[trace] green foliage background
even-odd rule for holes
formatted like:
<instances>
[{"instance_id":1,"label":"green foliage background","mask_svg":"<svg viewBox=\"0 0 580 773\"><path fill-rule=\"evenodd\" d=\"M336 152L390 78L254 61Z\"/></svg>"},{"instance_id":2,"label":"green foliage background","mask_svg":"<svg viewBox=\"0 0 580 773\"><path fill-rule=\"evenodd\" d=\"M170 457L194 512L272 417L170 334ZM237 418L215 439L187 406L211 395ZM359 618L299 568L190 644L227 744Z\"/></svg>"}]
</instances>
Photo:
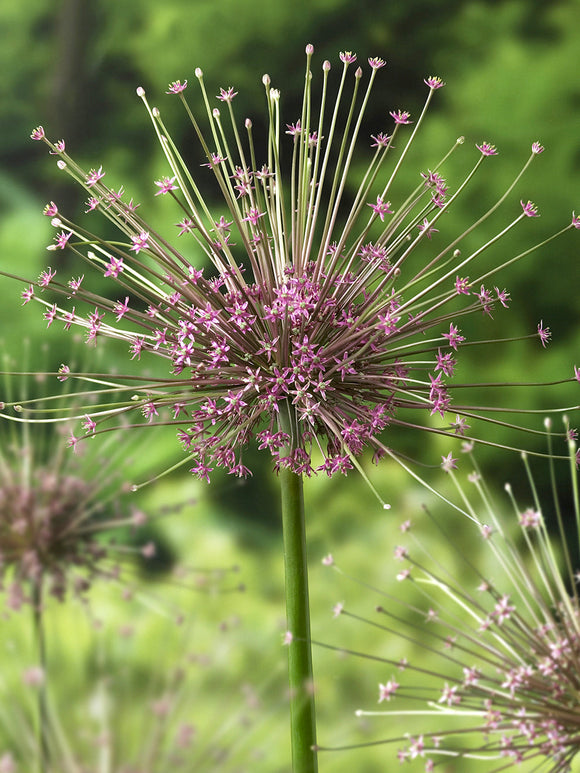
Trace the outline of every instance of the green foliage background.
<instances>
[{"instance_id":1,"label":"green foliage background","mask_svg":"<svg viewBox=\"0 0 580 773\"><path fill-rule=\"evenodd\" d=\"M445 223L445 229L457 234L504 191L527 157L531 143L538 139L547 147L513 196L538 203L541 215L516 233L505 256L503 244L488 256L490 264L521 251L537 236L538 241L569 222L571 209L580 210L580 6L576 0L549 3L523 0L480 1L260 0L242 4L237 0L112 2L27 0L0 4L0 259L3 270L35 278L48 262L45 247L53 237L41 207L51 199L72 213L82 210L79 192L59 177L53 163L29 139L30 130L42 122L51 137L66 137L68 151L89 167L104 165L113 188L122 185L160 220L172 217L161 201L152 202L152 180L167 172L135 89L142 84L182 142L188 142L187 126L164 90L173 79L194 79L194 69L201 66L210 93L233 84L238 92L237 115L250 115L258 128L263 115L262 74L267 71L280 89L287 121L296 120L302 85L304 43L313 42L318 63L327 58L335 64L339 50L355 50L361 60L374 55L387 59L367 122L371 133L388 129L388 110L401 108L416 112L423 98L422 78L438 73L448 83L437 99L401 185L415 184L418 172L431 166L461 134L470 146L485 139L496 144L501 153ZM173 476L143 492L146 509L196 496L201 502L179 522L168 523L164 535L181 563L240 564L247 592L213 597L179 596L191 626L177 631L164 618L118 601L118 594L103 591L108 626L96 645L91 635L78 635L78 610L55 611L49 658L55 703L66 734L74 740L99 674L112 674L115 716L123 718L123 744L139 744L141 716L161 672L186 653L202 650L216 655L213 669L193 670L193 685L184 698L203 738L218 736L220 722L239 738L231 757L218 764L210 753L194 769L287 771L284 681L282 562L275 483L264 460L263 473L241 489L220 478L203 490L187 476ZM508 270L501 280L513 295L512 307L474 333L490 338L531 333L541 318L552 328L555 343L544 352L536 341L490 350L490 361L465 354L461 366L460 380L549 380L569 376L580 361L579 308L580 250L576 231ZM376 601L368 591L342 586L319 562L331 550L354 576L390 588L395 571L391 559L395 530L359 477L308 483L314 638L360 649L399 653L400 644L359 628L339 635L330 607L344 595L371 611ZM389 677L374 663L342 658L316 650L321 737L327 744L374 739L403 732L374 723L371 728L354 719L354 708L375 704L377 683ZM30 306L20 309L19 285L1 280L0 336L8 353L21 356L23 339L30 340L30 368L38 367L40 347L50 342L49 367L67 360L70 338L52 328L47 335L41 314ZM3 699L29 701L17 675L34 658L23 615L1 624ZM372 475L399 517L416 515L426 498L397 468L387 465ZM321 771L380 771L392 763L392 749L379 747L321 757ZM577 383L544 394L537 390L514 393L511 404L540 409L578 401ZM481 451L485 467L498 487L521 472L510 456ZM248 712L242 687L247 681L258 685L261 703L251 735L242 722ZM154 465L175 459L175 440L171 433L156 433ZM126 618L135 619L140 635L125 646L115 632ZM110 347L104 356L112 369L125 370L125 353ZM150 580L143 594L166 598L174 591ZM426 449L431 464L450 449L435 441ZM0 752L10 746L10 732L0 730ZM473 539L465 524L458 524L458 538ZM521 444L503 431L490 438ZM419 451L404 437L405 449L412 455ZM214 643L223 635L228 643L221 649Z\"/></svg>"}]
</instances>

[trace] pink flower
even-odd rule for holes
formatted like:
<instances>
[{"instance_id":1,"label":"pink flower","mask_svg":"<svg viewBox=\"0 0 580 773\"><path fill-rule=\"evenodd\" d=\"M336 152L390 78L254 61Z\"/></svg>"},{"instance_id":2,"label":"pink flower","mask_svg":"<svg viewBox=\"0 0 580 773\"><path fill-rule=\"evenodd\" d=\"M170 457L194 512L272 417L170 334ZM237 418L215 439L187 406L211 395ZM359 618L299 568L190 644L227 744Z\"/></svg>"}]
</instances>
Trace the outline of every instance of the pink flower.
<instances>
[{"instance_id":1,"label":"pink flower","mask_svg":"<svg viewBox=\"0 0 580 773\"><path fill-rule=\"evenodd\" d=\"M234 99L238 92L234 91L233 87L230 87L227 89L220 88L220 94L216 97L221 101L229 103Z\"/></svg>"},{"instance_id":2,"label":"pink flower","mask_svg":"<svg viewBox=\"0 0 580 773\"><path fill-rule=\"evenodd\" d=\"M407 124L411 123L410 118L410 113L406 111L399 110L395 111L391 111L389 113L394 120L396 124Z\"/></svg>"},{"instance_id":3,"label":"pink flower","mask_svg":"<svg viewBox=\"0 0 580 773\"><path fill-rule=\"evenodd\" d=\"M71 290L73 295L79 290L82 282L84 278L84 274L75 279L69 280L67 284Z\"/></svg>"},{"instance_id":4,"label":"pink flower","mask_svg":"<svg viewBox=\"0 0 580 773\"><path fill-rule=\"evenodd\" d=\"M82 425L83 429L88 433L94 434L96 426L96 424L89 415L85 415L83 424Z\"/></svg>"},{"instance_id":5,"label":"pink flower","mask_svg":"<svg viewBox=\"0 0 580 773\"><path fill-rule=\"evenodd\" d=\"M65 248L72 234L72 232L61 231L54 239L55 243L55 248L61 249Z\"/></svg>"},{"instance_id":6,"label":"pink flower","mask_svg":"<svg viewBox=\"0 0 580 773\"><path fill-rule=\"evenodd\" d=\"M58 305L54 304L44 312L43 316L47 323L47 328L50 328L57 314L57 306Z\"/></svg>"},{"instance_id":7,"label":"pink flower","mask_svg":"<svg viewBox=\"0 0 580 773\"><path fill-rule=\"evenodd\" d=\"M537 141L532 144L532 153L537 155L538 154L542 153L544 151L544 147L538 142Z\"/></svg>"},{"instance_id":8,"label":"pink flower","mask_svg":"<svg viewBox=\"0 0 580 773\"><path fill-rule=\"evenodd\" d=\"M538 210L537 206L530 201L525 203L521 199L520 203L522 207L524 215L528 217L535 217L539 216L538 214Z\"/></svg>"},{"instance_id":9,"label":"pink flower","mask_svg":"<svg viewBox=\"0 0 580 773\"><path fill-rule=\"evenodd\" d=\"M185 217L179 223L175 224L180 230L177 236L181 236L185 233L191 233L196 227L195 223L191 218Z\"/></svg>"},{"instance_id":10,"label":"pink flower","mask_svg":"<svg viewBox=\"0 0 580 773\"><path fill-rule=\"evenodd\" d=\"M21 296L23 300L22 305L25 305L31 301L34 297L34 288L32 284L30 284L29 287L22 291Z\"/></svg>"},{"instance_id":11,"label":"pink flower","mask_svg":"<svg viewBox=\"0 0 580 773\"><path fill-rule=\"evenodd\" d=\"M429 86L430 89L435 90L440 88L444 86L445 84L440 77L436 76L430 76L424 80L425 84Z\"/></svg>"},{"instance_id":12,"label":"pink flower","mask_svg":"<svg viewBox=\"0 0 580 773\"><path fill-rule=\"evenodd\" d=\"M348 64L356 62L357 55L349 51L340 52L339 57L343 63Z\"/></svg>"},{"instance_id":13,"label":"pink flower","mask_svg":"<svg viewBox=\"0 0 580 773\"><path fill-rule=\"evenodd\" d=\"M378 702L380 703L385 700L389 702L399 687L401 685L394 680L390 680L385 684L379 684L379 697Z\"/></svg>"},{"instance_id":14,"label":"pink flower","mask_svg":"<svg viewBox=\"0 0 580 773\"><path fill-rule=\"evenodd\" d=\"M149 246L148 240L149 240L149 232L141 232L140 234L131 237L133 244L129 249L137 254L141 251L140 250L148 248Z\"/></svg>"},{"instance_id":15,"label":"pink flower","mask_svg":"<svg viewBox=\"0 0 580 773\"><path fill-rule=\"evenodd\" d=\"M446 472L449 472L454 469L457 469L457 459L453 458L451 452L446 456L442 456L441 468Z\"/></svg>"},{"instance_id":16,"label":"pink flower","mask_svg":"<svg viewBox=\"0 0 580 773\"><path fill-rule=\"evenodd\" d=\"M375 141L371 145L371 147L387 147L392 137L381 132L376 135L371 135L371 138Z\"/></svg>"},{"instance_id":17,"label":"pink flower","mask_svg":"<svg viewBox=\"0 0 580 773\"><path fill-rule=\"evenodd\" d=\"M47 287L56 274L55 270L53 271L51 267L49 267L40 274L38 282L41 287Z\"/></svg>"},{"instance_id":18,"label":"pink flower","mask_svg":"<svg viewBox=\"0 0 580 773\"><path fill-rule=\"evenodd\" d=\"M483 154L481 155L488 156L497 155L498 152L495 146L487 142L483 142L480 146L476 144L477 149Z\"/></svg>"},{"instance_id":19,"label":"pink flower","mask_svg":"<svg viewBox=\"0 0 580 773\"><path fill-rule=\"evenodd\" d=\"M44 216L53 217L58 214L58 209L56 204L52 201L44 207L43 212Z\"/></svg>"},{"instance_id":20,"label":"pink flower","mask_svg":"<svg viewBox=\"0 0 580 773\"><path fill-rule=\"evenodd\" d=\"M450 323L450 332L442 335L443 337L448 339L450 346L455 350L457 350L457 345L466 339L460 333L457 327L452 323Z\"/></svg>"},{"instance_id":21,"label":"pink flower","mask_svg":"<svg viewBox=\"0 0 580 773\"><path fill-rule=\"evenodd\" d=\"M255 227L258 223L259 218L264 217L266 213L265 212L261 212L256 208L250 208L247 215L243 220L252 223Z\"/></svg>"},{"instance_id":22,"label":"pink flower","mask_svg":"<svg viewBox=\"0 0 580 773\"><path fill-rule=\"evenodd\" d=\"M378 57L368 58L368 62L372 69L375 70L379 69L385 66L386 62L382 59Z\"/></svg>"},{"instance_id":23,"label":"pink flower","mask_svg":"<svg viewBox=\"0 0 580 773\"><path fill-rule=\"evenodd\" d=\"M455 289L458 294L462 294L469 295L469 291L471 286L469 282L469 278L461 278L457 275L455 282Z\"/></svg>"},{"instance_id":24,"label":"pink flower","mask_svg":"<svg viewBox=\"0 0 580 773\"><path fill-rule=\"evenodd\" d=\"M431 239L434 233L438 232L438 229L431 226L427 218L425 218L422 223L417 226L418 230L422 233L424 233L427 238Z\"/></svg>"},{"instance_id":25,"label":"pink flower","mask_svg":"<svg viewBox=\"0 0 580 773\"><path fill-rule=\"evenodd\" d=\"M187 79L182 83L178 80L169 84L166 94L177 94L183 92L187 87Z\"/></svg>"},{"instance_id":26,"label":"pink flower","mask_svg":"<svg viewBox=\"0 0 580 773\"><path fill-rule=\"evenodd\" d=\"M171 191L178 190L178 186L174 184L176 177L169 178L167 176L154 183L160 189L154 194L157 196L166 194Z\"/></svg>"},{"instance_id":27,"label":"pink flower","mask_svg":"<svg viewBox=\"0 0 580 773\"><path fill-rule=\"evenodd\" d=\"M519 522L521 526L527 529L537 528L541 522L541 514L539 511L532 508L529 508L519 515Z\"/></svg>"},{"instance_id":28,"label":"pink flower","mask_svg":"<svg viewBox=\"0 0 580 773\"><path fill-rule=\"evenodd\" d=\"M373 210L379 217L383 223L385 215L394 213L390 206L390 202L384 202L381 196L377 196L376 204L368 204L367 206L371 207Z\"/></svg>"},{"instance_id":29,"label":"pink flower","mask_svg":"<svg viewBox=\"0 0 580 773\"><path fill-rule=\"evenodd\" d=\"M124 270L124 263L123 258L116 258L112 255L109 263L106 267L106 271L104 273L104 277L110 277L117 278L119 274Z\"/></svg>"},{"instance_id":30,"label":"pink flower","mask_svg":"<svg viewBox=\"0 0 580 773\"><path fill-rule=\"evenodd\" d=\"M543 320L537 325L537 331L541 342L543 347L545 348L546 344L550 341L551 337L551 332L549 327L543 328Z\"/></svg>"},{"instance_id":31,"label":"pink flower","mask_svg":"<svg viewBox=\"0 0 580 773\"><path fill-rule=\"evenodd\" d=\"M123 302L117 301L114 306L113 310L116 316L116 320L120 321L121 319L128 310L129 306L128 307L129 298L130 297L126 296Z\"/></svg>"},{"instance_id":32,"label":"pink flower","mask_svg":"<svg viewBox=\"0 0 580 773\"><path fill-rule=\"evenodd\" d=\"M44 139L45 138L45 134L43 126L39 126L33 130L30 136L33 140L39 141Z\"/></svg>"},{"instance_id":33,"label":"pink flower","mask_svg":"<svg viewBox=\"0 0 580 773\"><path fill-rule=\"evenodd\" d=\"M301 123L299 119L296 123L291 124L287 124L287 129L286 134L288 134L295 137L301 133Z\"/></svg>"},{"instance_id":34,"label":"pink flower","mask_svg":"<svg viewBox=\"0 0 580 773\"><path fill-rule=\"evenodd\" d=\"M87 187L91 187L97 183L101 179L106 175L102 170L102 166L97 170L91 169L86 178L86 183Z\"/></svg>"}]
</instances>

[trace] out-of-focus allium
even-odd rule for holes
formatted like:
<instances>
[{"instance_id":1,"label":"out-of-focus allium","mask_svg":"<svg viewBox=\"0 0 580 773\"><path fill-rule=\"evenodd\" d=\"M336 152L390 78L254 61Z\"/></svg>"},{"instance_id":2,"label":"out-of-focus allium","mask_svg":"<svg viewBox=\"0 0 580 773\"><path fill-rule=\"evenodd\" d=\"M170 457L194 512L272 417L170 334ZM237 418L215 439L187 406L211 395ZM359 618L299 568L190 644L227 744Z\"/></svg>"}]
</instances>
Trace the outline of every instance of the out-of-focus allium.
<instances>
[{"instance_id":1,"label":"out-of-focus allium","mask_svg":"<svg viewBox=\"0 0 580 773\"><path fill-rule=\"evenodd\" d=\"M368 78L358 66L346 96L354 53L341 53L341 73L336 86L330 84L330 62L323 62L321 100L315 105L311 87L313 46L308 46L302 113L292 124L281 117L281 94L264 75L268 131L264 147L255 146L251 119L240 126L234 115L235 89L222 87L212 108L200 69L195 74L206 108L206 129L192 112L186 97L187 81L171 83L167 94L181 100L199 142L199 170L189 169L156 108L150 108L143 88L138 89L167 161L167 174L153 184L152 196L171 196L178 212L174 235L157 231L130 196L107 185L103 166L85 171L38 126L31 138L46 143L60 168L86 189L88 218L97 211L119 229L119 239L108 241L97 235L85 218L79 226L52 202L44 209L57 231L51 250L67 250L112 282L108 297L94 292L84 275L60 281L51 267L23 291L23 301L39 300L47 323L82 326L91 345L103 336L126 340L133 360L152 355L165 359L171 375L157 379L115 378L121 399L112 410L95 411L87 432L98 432L119 413L131 412L142 422L172 424L193 461L192 472L207 480L216 465L239 477L249 473L241 451L252 440L272 453L276 465L300 474L347 472L365 447L374 449L377 459L387 451L379 438L389 424L465 435L470 407L452 404L452 378L462 343L461 318L468 314L489 315L507 305L509 294L489 282L496 271L476 268L481 253L538 212L534 204L510 196L526 169L543 149L535 142L525 164L501 198L463 233L447 233L444 216L485 166L498 164L496 147L487 142L471 143L462 180L447 181L443 175L446 158L463 145L463 137L452 143L449 153L418 174L414 190L399 190L396 179L442 79L429 76L424 107L416 118L400 108L389 113L395 123L365 140L359 137L375 80L385 61L371 57ZM505 216L495 236L462 255L460 244L505 203ZM448 411L464 417L449 428ZM62 304L44 298L46 289L62 299ZM352 168L366 158L366 167L360 176ZM218 196L205 194L213 180ZM545 342L545 329L532 333Z\"/></svg>"},{"instance_id":2,"label":"out-of-focus allium","mask_svg":"<svg viewBox=\"0 0 580 773\"><path fill-rule=\"evenodd\" d=\"M407 642L409 655L404 663L382 658L378 688L379 711L357 711L357 716L385 718L403 715L408 721L408 733L377 742L397 744L399 761L413 761L427 772L442 764L446 770L464 770L467 759L471 770L499 771L531 760L536 771L568 771L580 748L580 604L578 592L579 568L580 503L576 468L577 456L573 431L568 430L572 484L570 490L557 489L555 469L550 469L553 493L541 502L528 460L523 456L529 492L516 497L509 483L505 487L514 510L510 519L500 512L477 466L463 484L458 473L450 472L461 495L461 507L471 516L478 533L461 542L439 520L431 519L439 538L424 539L426 528L406 521L401 526L400 544L394 551L393 575L401 582L399 594L383 594L388 601L376 609L380 619L368 622ZM472 537L481 541L476 551L467 544ZM341 607L342 615L364 620Z\"/></svg>"},{"instance_id":3,"label":"out-of-focus allium","mask_svg":"<svg viewBox=\"0 0 580 773\"><path fill-rule=\"evenodd\" d=\"M124 566L132 558L146 562L155 558L156 546L151 537L151 525L145 513L129 500L135 496L127 479L134 446L130 439L122 446L114 438L99 445L87 443L74 454L66 448L66 428L58 424L30 424L26 409L28 401L21 391L16 419L0 422L0 586L4 592L7 607L15 611L25 604L32 604L35 609L47 593L63 601L67 594L83 595L97 577L119 580ZM2 389L4 396L15 389L6 377ZM36 383L37 394L47 388L40 376ZM34 398L32 403L43 408L48 404L42 398ZM70 395L71 402L78 406L78 402Z\"/></svg>"}]
</instances>

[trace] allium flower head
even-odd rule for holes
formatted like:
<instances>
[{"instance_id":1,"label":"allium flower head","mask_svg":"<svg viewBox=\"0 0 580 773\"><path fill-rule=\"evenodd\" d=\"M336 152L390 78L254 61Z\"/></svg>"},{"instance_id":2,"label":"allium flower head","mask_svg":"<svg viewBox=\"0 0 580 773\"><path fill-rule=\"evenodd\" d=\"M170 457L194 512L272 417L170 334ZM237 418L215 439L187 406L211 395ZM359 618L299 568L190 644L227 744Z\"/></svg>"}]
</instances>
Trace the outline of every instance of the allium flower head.
<instances>
[{"instance_id":1,"label":"allium flower head","mask_svg":"<svg viewBox=\"0 0 580 773\"><path fill-rule=\"evenodd\" d=\"M467 483L456 477L462 505L474 523L474 530L459 542L459 532L433 516L438 537L421 533L430 530L425 521L412 530L406 547L397 549L395 558L407 562L409 580L417 591L413 604L388 596L389 602L378 608L379 620L367 621L415 646L395 691L392 682L383 683L385 668L379 669L378 701L393 701L392 713L409 716L408 738L392 738L404 760L417 757L414 736L422 732L422 765L444 763L451 770L464 770L464 760L470 760L469 770L500 771L530 760L534 770L568 771L580 748L580 686L577 674L580 657L580 616L578 550L580 516L575 443L568 441L572 483L570 494L557 488L540 502L530 463L523 457L530 490L521 504L507 484L508 508L501 514L481 474L471 474ZM359 716L374 717L373 724L385 744L391 742L379 728L390 711L356 711ZM392 565L393 577L401 572L399 563ZM385 660L388 675L394 661ZM341 619L351 614L345 607ZM434 620L428 627L422 620Z\"/></svg>"},{"instance_id":2,"label":"allium flower head","mask_svg":"<svg viewBox=\"0 0 580 773\"><path fill-rule=\"evenodd\" d=\"M379 456L387 451L379 437L391 423L422 428L452 409L451 388L440 374L433 380L442 357L465 341L454 315L490 313L496 301L482 283L479 294L470 293L468 279L461 279L461 297L456 290L457 278L486 246L463 256L457 248L464 234L446 234L439 218L450 208L495 146L483 143L477 156L466 159L465 177L451 185L442 175L444 160L435 159L431 171L417 171L416 191L397 191L397 174L423 122L429 104L442 82L431 75L424 108L410 130L407 110L392 110L392 134L373 133L373 150L358 150L360 129L375 79L384 75L382 58L371 58L366 85L359 67L352 83L348 69L357 56L344 51L335 104L329 109L329 63L322 65L324 99L316 109L311 91L312 46L308 46L302 113L291 124L282 119L279 90L272 88L269 76L263 76L269 131L265 147L255 147L251 121L245 120L243 132L233 110L234 87L221 88L217 99L226 105L226 120L211 105L199 67L195 74L206 105L206 129L189 108L180 80L170 85L169 92L181 100L199 141L199 168L188 170L157 108L151 110L142 87L136 90L148 111L166 158L168 173L156 185L175 200L182 218L175 236L190 240L188 254L198 255L194 265L168 235L160 232L135 212L137 206L106 186L102 166L86 172L63 152L63 169L85 188L121 233L113 245L59 213L58 246L83 256L112 282L108 298L78 287L74 307L49 304L45 320L83 327L91 344L106 336L126 341L132 359L150 355L164 360L170 373L146 383L126 380L118 390L133 389L133 398L116 409L120 413L144 414L148 422L173 424L198 476L207 479L216 465L235 475L249 474L240 452L252 439L274 456L276 468L286 467L300 474L346 472L367 446ZM362 151L368 162L362 183L346 197L352 162ZM499 230L504 235L526 216L515 200ZM211 207L201 193L213 180L222 199ZM521 172L502 198L469 229L470 233L508 198ZM69 281L51 281L51 292L70 298ZM352 108L344 122L340 117L350 81ZM428 252L423 267L409 260L419 246ZM48 302L29 284L24 301ZM96 422L97 434L116 412L112 410ZM452 143L450 154L463 145L462 138Z\"/></svg>"}]
</instances>

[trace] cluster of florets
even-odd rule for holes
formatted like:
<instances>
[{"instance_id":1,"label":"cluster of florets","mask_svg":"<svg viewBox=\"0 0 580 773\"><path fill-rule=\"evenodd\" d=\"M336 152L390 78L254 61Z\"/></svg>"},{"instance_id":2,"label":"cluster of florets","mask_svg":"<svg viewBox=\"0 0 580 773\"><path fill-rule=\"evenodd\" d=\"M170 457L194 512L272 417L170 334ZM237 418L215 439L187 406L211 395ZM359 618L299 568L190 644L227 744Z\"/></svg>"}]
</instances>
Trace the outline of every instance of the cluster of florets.
<instances>
[{"instance_id":1,"label":"cluster of florets","mask_svg":"<svg viewBox=\"0 0 580 773\"><path fill-rule=\"evenodd\" d=\"M329 160L339 107L323 137L324 108L315 132L306 124L310 108L286 130L293 145L291 202L280 163L279 93L264 75L270 125L265 165L257 164L249 118L245 123L250 154L245 151L233 115L234 88L221 89L217 100L227 105L235 144L229 145L218 109L210 110L201 70L195 70L206 104L215 150L210 147L184 98L187 81L171 83L168 92L183 101L202 146L208 172L216 178L228 215L213 215L189 172L170 142L157 108L150 109L143 89L137 89L159 134L172 173L155 182L156 194L172 197L186 215L176 224L179 236L188 235L213 269L209 278L137 214L138 205L104 183L102 167L85 172L65 152L63 143L50 143L39 126L31 136L48 144L59 165L88 191L87 212L101 210L123 232L121 241L108 243L62 216L52 201L44 210L59 231L50 249L70 249L123 288L123 297L113 301L84 290L84 275L60 284L51 268L23 292L23 303L40 299L48 327L56 320L85 328L90 344L105 336L128 340L133 359L148 351L173 362L173 378L155 380L118 411L139 410L153 424L164 410L163 422L177 425L181 442L195 460L191 471L207 480L215 465L235 475L249 475L241 450L253 439L273 453L275 464L301 474L346 472L366 446L378 457L388 451L378 437L387 424L401 421L400 410L413 412L404 418L405 426L425 427L434 413L445 419L452 402L446 382L456 367L452 354L465 339L453 320L462 301L460 313L491 312L496 304L507 306L509 293L479 283L475 289L463 271L483 248L466 257L457 248L461 236L439 245L427 267L406 271L406 261L418 244L436 240L438 220L454 200L438 167L423 173L416 188L398 210L387 197L396 172L423 118L432 95L444 83L434 75L424 81L429 90L425 106L393 172L379 175L399 130L412 122L408 111L392 111L393 132L372 135L374 152L350 212L341 201L360 122L349 128L351 152L341 154L332 183ZM91 311L85 316L34 295L47 288L77 303L91 304ZM482 142L474 166L460 190L496 147ZM84 424L90 435L116 413L110 409ZM468 424L459 416L440 430L464 434ZM523 206L502 235L535 210L531 202ZM384 61L373 57L367 95ZM342 53L343 80L356 55ZM311 72L307 71L305 105L309 104ZM536 142L527 165L543 148ZM331 188L330 201L322 207L322 196ZM325 61L322 72L326 79L331 64ZM356 68L356 89L363 69ZM459 137L449 153L464 143ZM307 46L308 68L313 49ZM313 461L313 449L322 463Z\"/></svg>"},{"instance_id":2,"label":"cluster of florets","mask_svg":"<svg viewBox=\"0 0 580 773\"><path fill-rule=\"evenodd\" d=\"M403 565L392 578L409 591L409 601L417 592L421 600L414 603L389 594L392 604L376 607L388 633L414 643L424 655L399 661L385 659L387 669L378 685L379 711L357 711L360 716L388 716L401 711L418 719L413 731L398 752L399 761L422 760L428 772L443 760L481 760L496 771L524 761L534 760L538 768L566 772L580 748L580 604L576 586L580 572L574 572L568 542L571 527L565 518L578 523L578 502L576 497L573 512L562 510L555 484L551 499L554 504L555 528L549 531L536 494L533 507L519 508L510 487L506 485L518 521L511 527L498 519L489 489L478 471L467 476L483 498L490 524L484 524L477 519L479 509L456 473L450 472L461 494L461 505L478 527L481 548L492 557L494 580L487 580L471 552L468 559L454 536L440 547L451 551L444 560L414 533L409 519L398 527L408 541L393 548L394 561ZM576 487L574 431L566 423L574 491ZM421 732L420 717L436 717L436 730ZM525 459L528 475L536 492L530 467ZM337 612L348 617L351 613L341 606ZM442 525L437 523L437 534L445 533ZM331 556L323 563L336 566ZM458 574L450 568L456 559Z\"/></svg>"},{"instance_id":3,"label":"cluster of florets","mask_svg":"<svg viewBox=\"0 0 580 773\"><path fill-rule=\"evenodd\" d=\"M332 278L332 292L328 292L327 276L321 272L314 278L315 266L309 265L300 278L289 267L280 286L251 284L242 291L222 293L205 286L206 305L202 308L191 306L187 318L181 319L174 336L165 328L162 333L177 373L188 367L192 388L201 392L212 384L212 395L200 401L191 415L193 425L180 433L183 443L197 454L228 467L230 472L245 472L234 452L256 434L260 448L269 448L276 457L276 466L289 465L296 471L311 474L310 447L314 438L326 438L325 461L318 469L329 473L350 468L349 454L358 455L366 443L384 428L394 407L394 392L404 388L405 367L399 366L389 350L387 340L398 332L392 310L397 307L394 299L384 306L384 318L391 316L388 332L371 320L364 324L365 300L350 296L355 277L339 273ZM300 441L292 444L289 435L277 429L276 418L285 403L291 403L298 419ZM195 472L201 472L202 460Z\"/></svg>"},{"instance_id":4,"label":"cluster of florets","mask_svg":"<svg viewBox=\"0 0 580 773\"><path fill-rule=\"evenodd\" d=\"M86 527L85 507L92 494L92 485L77 477L55 475L53 471L40 467L33 471L31 481L24 483L15 476L3 474L0 495L0 569L8 607L18 609L24 603L32 601L31 589L46 582L46 589L53 595L62 600L69 588L78 594L86 591L106 554L104 547L96 542L92 531Z\"/></svg>"},{"instance_id":5,"label":"cluster of florets","mask_svg":"<svg viewBox=\"0 0 580 773\"><path fill-rule=\"evenodd\" d=\"M502 594L483 581L479 590L488 594L493 603L486 614L479 616L479 625L469 630L463 620L461 630L447 636L433 634L443 642L442 656L447 666L455 664L456 674L445 668L447 678L440 690L424 688L422 693L429 703L453 714L456 722L463 728L467 717L479 717L479 726L468 729L483 736L481 743L459 751L445 741L456 733L445 731L411 738L408 746L401 748L398 754L400 761L426 757L426 770L431 770L439 754L469 758L510 760L517 763L540 756L549 759L553 770L569 770L569 763L579 749L580 718L578 670L580 662L580 617L577 598L571 598L557 604L552 615L532 628L507 594ZM392 699L397 691L404 695L405 689L397 684L379 685L379 702ZM435 623L440 622L449 632L454 627L430 608L425 619Z\"/></svg>"}]
</instances>

